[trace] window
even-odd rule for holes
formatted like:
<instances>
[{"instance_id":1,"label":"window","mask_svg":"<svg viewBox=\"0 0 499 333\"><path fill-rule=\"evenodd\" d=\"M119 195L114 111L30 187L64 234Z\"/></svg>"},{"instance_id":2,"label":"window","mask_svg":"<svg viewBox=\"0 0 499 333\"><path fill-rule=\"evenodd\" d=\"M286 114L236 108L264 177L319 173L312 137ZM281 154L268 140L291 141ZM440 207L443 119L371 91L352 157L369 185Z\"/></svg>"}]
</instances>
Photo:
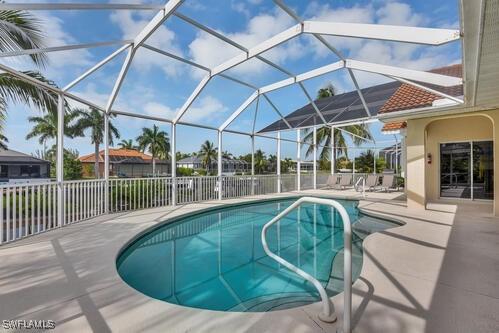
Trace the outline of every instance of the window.
<instances>
[{"instance_id":1,"label":"window","mask_svg":"<svg viewBox=\"0 0 499 333\"><path fill-rule=\"evenodd\" d=\"M8 165L0 165L0 178L8 178Z\"/></svg>"}]
</instances>

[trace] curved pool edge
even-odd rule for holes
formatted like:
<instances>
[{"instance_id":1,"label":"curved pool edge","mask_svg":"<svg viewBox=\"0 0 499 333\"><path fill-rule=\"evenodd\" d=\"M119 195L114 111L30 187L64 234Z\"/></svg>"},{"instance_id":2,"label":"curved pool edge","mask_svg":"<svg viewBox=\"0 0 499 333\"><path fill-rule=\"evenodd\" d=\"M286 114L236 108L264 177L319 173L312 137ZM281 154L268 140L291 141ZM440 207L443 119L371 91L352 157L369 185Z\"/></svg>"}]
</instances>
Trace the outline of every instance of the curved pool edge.
<instances>
[{"instance_id":1,"label":"curved pool edge","mask_svg":"<svg viewBox=\"0 0 499 333\"><path fill-rule=\"evenodd\" d=\"M141 296L160 304L194 312L198 311L222 314L232 314L245 315L285 313L295 310L299 310L304 311L310 315L319 314L320 308L309 313L310 309L315 309L323 303L320 301L309 304L286 309L275 310L268 312L231 312L190 307L162 301L146 295L134 288L124 281L118 271L118 259L128 247L145 235L154 231L168 224L174 223L187 217L199 215L226 207L234 207L248 205L260 202L270 202L303 197L308 196L351 201L358 201L358 211L364 215L389 221L397 225L390 229L402 227L407 224L400 219L388 215L372 212L365 208L361 207L361 203L370 202L358 197L322 194L306 194L300 193L292 194L288 193L283 195L273 195L267 198L242 198L232 199L238 202L229 202L225 201L219 202L208 202L211 207L200 208L173 216L160 221L151 226L145 228L137 233L122 245L119 250L114 254L114 270L121 283ZM338 302L342 303L344 293L341 292L329 298L334 302ZM353 281L352 288L356 285L360 277L362 277L365 269L365 258L363 258L359 278ZM364 251L367 241L380 232L376 232L367 235L362 244L362 250ZM337 308L338 318L342 310ZM192 204L182 205L182 207L187 207ZM332 324L320 323L327 325Z\"/></svg>"}]
</instances>

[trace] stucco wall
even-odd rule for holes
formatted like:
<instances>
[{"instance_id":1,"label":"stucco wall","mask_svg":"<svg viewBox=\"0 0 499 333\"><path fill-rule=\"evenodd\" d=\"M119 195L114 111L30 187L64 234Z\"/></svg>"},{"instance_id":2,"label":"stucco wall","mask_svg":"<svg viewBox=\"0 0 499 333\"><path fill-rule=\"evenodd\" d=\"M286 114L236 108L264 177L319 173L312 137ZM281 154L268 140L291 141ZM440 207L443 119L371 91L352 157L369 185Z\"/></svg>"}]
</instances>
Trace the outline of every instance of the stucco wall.
<instances>
[{"instance_id":1,"label":"stucco wall","mask_svg":"<svg viewBox=\"0 0 499 333\"><path fill-rule=\"evenodd\" d=\"M428 202L437 200L439 196L439 144L443 142L483 140L494 140L499 130L494 124L499 124L499 110L493 110L456 115L433 117L421 119L408 120L406 141L407 149L407 190L408 206L413 207L423 207ZM494 189L495 197L494 201L495 213L499 216L499 182L496 175L494 181ZM494 142L494 169L499 171L499 146ZM430 152L432 156L432 164L426 163L426 156Z\"/></svg>"}]
</instances>

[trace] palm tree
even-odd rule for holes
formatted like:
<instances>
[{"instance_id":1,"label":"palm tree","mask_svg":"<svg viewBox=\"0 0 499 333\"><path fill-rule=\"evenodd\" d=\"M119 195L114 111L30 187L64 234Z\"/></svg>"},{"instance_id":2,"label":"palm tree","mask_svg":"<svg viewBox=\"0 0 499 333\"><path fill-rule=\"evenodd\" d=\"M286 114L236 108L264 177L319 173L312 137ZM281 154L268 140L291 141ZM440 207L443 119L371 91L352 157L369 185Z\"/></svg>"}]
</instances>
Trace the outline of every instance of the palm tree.
<instances>
[{"instance_id":1,"label":"palm tree","mask_svg":"<svg viewBox=\"0 0 499 333\"><path fill-rule=\"evenodd\" d=\"M136 150L138 150L138 147L134 145L133 139L125 140L124 138L119 144L118 142L118 146L123 149Z\"/></svg>"},{"instance_id":2,"label":"palm tree","mask_svg":"<svg viewBox=\"0 0 499 333\"><path fill-rule=\"evenodd\" d=\"M217 148L215 148L213 143L208 140L206 140L201 146L200 150L198 154L198 155L201 159L202 164L205 168L208 175L209 169L209 168L213 160L217 158Z\"/></svg>"},{"instance_id":3,"label":"palm tree","mask_svg":"<svg viewBox=\"0 0 499 333\"><path fill-rule=\"evenodd\" d=\"M344 152L347 157L348 155L346 145L346 141L343 131L337 130L334 131L334 142L331 142L331 130L330 126L324 126L317 129L317 144L323 147L319 154L319 159L324 160L336 159L337 156L330 156L330 145L333 143L335 147L342 147L337 149L336 150L336 155L341 152ZM349 135L355 145L358 146L367 139L371 140L372 138L369 128L367 124L359 124L357 125L351 125L342 127L346 132L353 133ZM317 99L320 99L334 96L335 92L335 88L330 84L327 86L319 90L317 95ZM306 152L307 157L313 153L313 129L306 129L304 140L309 146Z\"/></svg>"},{"instance_id":4,"label":"palm tree","mask_svg":"<svg viewBox=\"0 0 499 333\"><path fill-rule=\"evenodd\" d=\"M233 159L234 155L233 157L233 154L227 151L223 151L222 153L222 157L225 158L229 159Z\"/></svg>"},{"instance_id":5,"label":"palm tree","mask_svg":"<svg viewBox=\"0 0 499 333\"><path fill-rule=\"evenodd\" d=\"M269 156L267 160L269 165L270 169L269 171L273 172L276 171L277 167L277 156L272 154L269 154Z\"/></svg>"},{"instance_id":6,"label":"palm tree","mask_svg":"<svg viewBox=\"0 0 499 333\"><path fill-rule=\"evenodd\" d=\"M153 128L142 128L142 134L136 138L140 150L144 151L147 149L152 156L152 160L153 176L156 170L156 165L155 158L158 157L162 158L166 158L170 149L170 144L168 136L166 132L159 130L159 126L153 124Z\"/></svg>"},{"instance_id":7,"label":"palm tree","mask_svg":"<svg viewBox=\"0 0 499 333\"><path fill-rule=\"evenodd\" d=\"M336 94L336 90L332 84L330 83L324 87L320 89L319 90L317 94L317 99L320 99L334 96Z\"/></svg>"},{"instance_id":8,"label":"palm tree","mask_svg":"<svg viewBox=\"0 0 499 333\"><path fill-rule=\"evenodd\" d=\"M56 139L58 130L58 116L56 112L49 112L42 116L29 117L28 121L35 124L31 130L26 136L26 141L38 136L39 143L45 147L48 140L52 139ZM70 138L74 138L77 134L73 122L78 116L78 112L67 112L64 118L64 135Z\"/></svg>"},{"instance_id":9,"label":"palm tree","mask_svg":"<svg viewBox=\"0 0 499 333\"><path fill-rule=\"evenodd\" d=\"M104 127L105 118L104 113L94 108L90 107L90 110L78 109L73 112L79 117L74 126L75 136L84 136L84 131L90 130L90 135L91 143L94 144L94 152L95 156L94 169L95 177L100 178L99 169L99 155L100 145L104 140ZM113 145L113 137L120 138L119 130L109 121L109 144Z\"/></svg>"},{"instance_id":10,"label":"palm tree","mask_svg":"<svg viewBox=\"0 0 499 333\"><path fill-rule=\"evenodd\" d=\"M0 52L16 51L41 48L45 47L44 41L46 37L42 30L41 22L29 13L24 11L6 10L0 11ZM57 109L57 97L54 93L7 73L2 73L0 76L0 133L2 132L4 123L6 117L7 107L9 103L19 103L35 107L41 110L47 110L55 113ZM43 67L47 64L48 59L45 53L37 53L26 56L36 67ZM43 82L55 86L53 82L45 79L43 75L36 71L23 71L24 74ZM2 135L0 146L5 146L6 138Z\"/></svg>"},{"instance_id":11,"label":"palm tree","mask_svg":"<svg viewBox=\"0 0 499 333\"><path fill-rule=\"evenodd\" d=\"M267 166L268 163L267 162L265 154L261 149L258 149L255 153L254 157L255 163L255 173L260 174L262 174L265 170Z\"/></svg>"}]
</instances>

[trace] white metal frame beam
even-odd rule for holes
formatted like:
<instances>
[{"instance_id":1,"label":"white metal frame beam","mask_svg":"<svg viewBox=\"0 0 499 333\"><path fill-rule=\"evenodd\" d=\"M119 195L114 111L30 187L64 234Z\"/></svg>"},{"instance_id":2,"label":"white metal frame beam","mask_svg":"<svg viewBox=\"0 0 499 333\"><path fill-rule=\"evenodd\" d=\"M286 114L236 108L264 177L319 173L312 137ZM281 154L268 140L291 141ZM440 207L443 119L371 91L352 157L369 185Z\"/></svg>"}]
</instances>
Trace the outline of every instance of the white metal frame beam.
<instances>
[{"instance_id":1,"label":"white metal frame beam","mask_svg":"<svg viewBox=\"0 0 499 333\"><path fill-rule=\"evenodd\" d=\"M389 25L357 23L321 22L317 21L304 21L304 33L327 35L358 38L400 42L430 45L440 45L460 39L460 31L453 29L429 28Z\"/></svg>"},{"instance_id":2,"label":"white metal frame beam","mask_svg":"<svg viewBox=\"0 0 499 333\"><path fill-rule=\"evenodd\" d=\"M12 57L37 54L42 53L56 52L80 49L85 49L115 45L124 45L129 44L133 41L129 40L115 40L113 41L109 41L90 43L79 44L58 46L41 48L29 49L18 50L14 51L0 52L0 57Z\"/></svg>"},{"instance_id":3,"label":"white metal frame beam","mask_svg":"<svg viewBox=\"0 0 499 333\"><path fill-rule=\"evenodd\" d=\"M340 58L340 62L327 66L347 68L369 118L370 113L352 70L359 70L381 74L427 90L432 89L415 82L420 82L445 86L462 85L462 79L438 74L404 69L390 66L368 63L344 58L342 54L325 40L321 34L348 37L363 38L432 45L439 45L461 38L459 30L392 26L366 24L304 21L284 4L282 0L273 1L299 23L251 48L247 48L212 29L176 11L184 0L170 0L164 5L133 4L63 3L38 3L0 4L0 9L33 10L160 10L132 41L121 41L74 45L1 53L0 57L33 54L40 52L52 52L80 48L87 48L122 43L128 43L98 63L61 90L43 84L37 80L27 79L29 81L56 92L61 92L66 96L91 106L96 105L79 97L67 93L68 90L126 49L129 48L127 56L119 74L105 108L96 107L108 113L117 113L112 107L137 49L143 47L209 72L198 85L171 122L175 124L180 122L181 118L208 83L213 76L217 75L254 89L253 85L223 73L225 71L254 57L291 77L256 90L256 98L262 94L290 129L291 126L265 93L292 84L298 83L324 124L326 121L301 82L326 72L325 66L296 76L280 66L262 57L261 54L303 33L311 34L315 37ZM184 21L240 49L242 53L211 69L181 57L145 44L146 39L158 29L172 14ZM244 105L229 117L219 130L227 126L245 109ZM432 90L442 96L460 102L457 98Z\"/></svg>"},{"instance_id":4,"label":"white metal frame beam","mask_svg":"<svg viewBox=\"0 0 499 333\"><path fill-rule=\"evenodd\" d=\"M122 52L131 46L131 44L126 44L120 48L115 51L107 57L89 69L84 73L67 85L61 90L66 91L70 89L90 75L103 66L109 62Z\"/></svg>"},{"instance_id":5,"label":"white metal frame beam","mask_svg":"<svg viewBox=\"0 0 499 333\"><path fill-rule=\"evenodd\" d=\"M341 52L334 47L327 41L326 41L324 37L316 33L312 33L313 36L333 53L343 62L343 68L346 59ZM359 96L361 100L367 115L371 118L371 113L366 103L362 92L359 86L355 76L352 70L348 69L349 74ZM274 0L274 3L299 23L303 23L304 21L290 8L281 0Z\"/></svg>"},{"instance_id":6,"label":"white metal frame beam","mask_svg":"<svg viewBox=\"0 0 499 333\"><path fill-rule=\"evenodd\" d=\"M105 3L2 3L0 6L0 10L28 10L33 11L44 10L157 10L161 9L164 5L153 4L149 4Z\"/></svg>"},{"instance_id":7,"label":"white metal frame beam","mask_svg":"<svg viewBox=\"0 0 499 333\"><path fill-rule=\"evenodd\" d=\"M346 67L352 69L380 74L420 82L446 87L461 85L463 82L461 78L429 72L414 70L392 66L384 65L350 59L346 59Z\"/></svg>"}]
</instances>

